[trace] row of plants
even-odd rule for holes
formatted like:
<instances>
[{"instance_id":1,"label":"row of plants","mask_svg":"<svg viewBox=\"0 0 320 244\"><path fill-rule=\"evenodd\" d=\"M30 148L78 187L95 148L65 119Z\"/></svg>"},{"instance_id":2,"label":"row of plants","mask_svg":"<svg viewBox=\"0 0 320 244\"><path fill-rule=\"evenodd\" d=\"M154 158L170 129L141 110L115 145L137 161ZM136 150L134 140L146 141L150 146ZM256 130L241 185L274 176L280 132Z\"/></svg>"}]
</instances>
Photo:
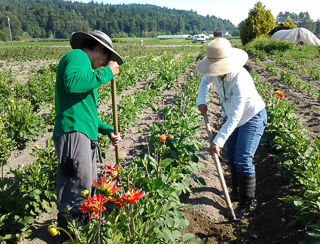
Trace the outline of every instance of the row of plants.
<instances>
[{"instance_id":1,"label":"row of plants","mask_svg":"<svg viewBox=\"0 0 320 244\"><path fill-rule=\"evenodd\" d=\"M270 58L276 59L279 58L283 58L287 60L294 60L298 62L306 61L313 61L317 62L320 56L318 46L314 45L308 45L306 44L302 46L298 46L291 42L277 39L273 39L267 36L262 36L252 41L245 46L239 45L234 45L237 47L243 49L247 52L263 60Z\"/></svg>"},{"instance_id":2,"label":"row of plants","mask_svg":"<svg viewBox=\"0 0 320 244\"><path fill-rule=\"evenodd\" d=\"M33 221L35 215L42 211L48 211L49 207L53 207L55 199L55 196L48 194L49 190L55 189L50 180L55 178L56 157L54 153L48 153L54 149L52 144L49 140L47 143L47 149L44 150L43 154L51 154L50 158L46 157L43 158L44 162L34 164L23 169L20 169L13 174L17 176L21 174L21 177L17 177L9 180L5 178L3 180L2 178L3 186L1 194L7 195L1 199L6 199L6 208L0 209L2 213L0 228L1 226L1 238L6 239L19 239L29 234L28 224ZM18 198L22 199L21 194L25 197L30 204L25 208L16 207L16 205L12 203ZM124 115L128 110L121 109L122 104L119 104L118 110L119 112L119 118L123 117L124 118L129 117L133 120L138 119L133 116ZM134 101L136 101L135 106L131 107L136 109L143 99L138 99L134 96L132 96ZM193 57L189 55L190 59L186 63L185 68L194 61ZM176 66L168 66L168 70L174 70ZM168 64L172 65L173 61L170 63L171 59L167 62L163 61L163 63ZM53 164L51 166L45 163L47 160ZM178 61L176 67L182 66ZM154 98L153 94L149 94L150 98ZM31 176L27 174L24 172L30 172ZM15 221L15 225L10 223ZM38 177L43 175L45 178ZM113 115L109 115L111 119ZM37 185L41 183L41 187ZM174 82L176 78L171 81ZM132 113L136 113L134 110ZM122 129L121 132L125 132ZM10 188L14 186L16 188ZM27 222L24 217L28 220ZM13 215L9 213L14 213Z\"/></svg>"},{"instance_id":3,"label":"row of plants","mask_svg":"<svg viewBox=\"0 0 320 244\"><path fill-rule=\"evenodd\" d=\"M1 163L1 171L3 176L3 167L8 161L12 150L16 148L22 148L30 141L34 140L46 130L53 128L54 120L54 108L53 103L54 99L55 79L57 67L57 62L52 62L47 68L43 67L39 69L36 73L31 74L29 81L23 85L13 78L9 72L0 72L0 92L3 96L0 97L0 118L1 122L0 139L1 143L0 147ZM135 86L140 81L147 78L159 70L163 70L165 63L162 63L161 58L152 55L144 58L138 58L132 59L121 67L121 72L117 78L118 94L125 90ZM105 102L111 98L111 89L106 89L109 83L99 88L100 100ZM173 49L169 52L162 52L162 55L170 57L174 61L174 54L178 51ZM38 117L37 112L48 106L51 112ZM184 51L189 51L189 48Z\"/></svg>"},{"instance_id":4,"label":"row of plants","mask_svg":"<svg viewBox=\"0 0 320 244\"><path fill-rule=\"evenodd\" d=\"M315 45L308 45L298 46L294 45L294 43L282 40L274 39L269 38L271 37L263 37L256 39L244 46L239 45L235 44L235 46L244 50L251 55L253 55L261 60L274 59L277 64L302 73L307 75L313 79L320 80L320 72L318 67L312 64L318 61L320 57L319 48Z\"/></svg>"},{"instance_id":5,"label":"row of plants","mask_svg":"<svg viewBox=\"0 0 320 244\"><path fill-rule=\"evenodd\" d=\"M280 59L276 59L276 63L293 70L306 74L313 79L318 80L320 80L320 72L317 67L318 66L310 66L307 68L305 67L306 61L298 61L298 63L293 61L282 58L278 58Z\"/></svg>"},{"instance_id":6,"label":"row of plants","mask_svg":"<svg viewBox=\"0 0 320 244\"><path fill-rule=\"evenodd\" d=\"M294 104L287 104L283 98L283 93L278 91L276 96L272 88L265 82L259 81L256 73L252 73L257 89L265 101L268 112L268 125L263 140L264 142L268 142L276 152L281 163L280 165L284 170L284 176L290 181L296 185L296 189L282 200L292 203L297 212L297 218L292 220L288 226L298 225L302 225L306 227L306 237L305 241L308 243L319 243L320 239L320 178L319 174L320 168L320 143L319 138L312 142L306 138L306 132L301 127L298 116L294 115Z\"/></svg>"},{"instance_id":7,"label":"row of plants","mask_svg":"<svg viewBox=\"0 0 320 244\"><path fill-rule=\"evenodd\" d=\"M189 233L181 235L181 231L190 223L185 217L180 201L184 194L191 192L191 184L198 186L205 183L203 179L196 176L199 170L205 166L197 158L205 156L196 154L202 143L196 138L199 133L199 123L201 119L195 103L199 81L194 70L187 84L177 87L180 92L177 97L175 104L171 104L163 109L161 113L164 117L157 123L150 125L150 133L141 132L142 136L146 138L147 144L142 147L141 153L130 165L117 168L108 167L107 171L101 179L102 184L96 183L101 195L87 198L82 206L81 211L89 213L91 221L85 227L78 227L74 225L70 215L65 213L69 220L69 226L72 232L76 237L73 243L98 243L98 238L103 243L195 243L203 243L200 239ZM102 199L111 203L110 212L103 211ZM56 225L49 228L52 233L56 234ZM118 188L115 188L114 179L118 175ZM89 207L95 205L94 209Z\"/></svg>"},{"instance_id":8,"label":"row of plants","mask_svg":"<svg viewBox=\"0 0 320 244\"><path fill-rule=\"evenodd\" d=\"M16 46L1 46L0 60L13 61L21 61L44 60L56 60L62 58L64 55L66 53L72 49L69 42L65 42L64 46L61 44L57 45L53 43L49 46L45 43L32 44L27 46L22 45ZM163 47L154 47L150 46L146 47L145 46L141 47L137 46L126 45L115 45L114 48L124 57L135 57L139 56L148 55L152 53L155 55L160 55L164 51ZM175 48L166 48L166 50L175 50L176 52L180 52L189 47L177 47ZM196 47L192 47L195 51L200 47L194 46Z\"/></svg>"},{"instance_id":9,"label":"row of plants","mask_svg":"<svg viewBox=\"0 0 320 244\"><path fill-rule=\"evenodd\" d=\"M269 72L276 76L278 76L280 72L280 77L281 81L283 81L291 85L300 90L305 92L311 96L319 100L320 100L320 90L315 90L312 84L309 84L300 79L299 76L296 76L286 69L282 70L281 73L279 70L276 66L270 63L264 64L263 64L259 58L256 58L255 61L259 66L263 67Z\"/></svg>"}]
</instances>

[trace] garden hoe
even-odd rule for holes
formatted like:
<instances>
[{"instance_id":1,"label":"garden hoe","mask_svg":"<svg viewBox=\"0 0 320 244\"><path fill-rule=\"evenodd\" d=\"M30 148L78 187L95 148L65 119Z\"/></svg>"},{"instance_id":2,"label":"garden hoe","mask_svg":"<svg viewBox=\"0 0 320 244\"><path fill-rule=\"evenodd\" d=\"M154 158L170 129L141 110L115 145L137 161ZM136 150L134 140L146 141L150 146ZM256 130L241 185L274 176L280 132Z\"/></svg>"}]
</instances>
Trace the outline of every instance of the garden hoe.
<instances>
[{"instance_id":1,"label":"garden hoe","mask_svg":"<svg viewBox=\"0 0 320 244\"><path fill-rule=\"evenodd\" d=\"M114 135L118 135L118 124L117 109L116 92L116 78L114 77L111 82L112 94L112 99L113 113L113 117ZM119 146L117 146L115 147L116 159L116 165L120 164L119 163Z\"/></svg>"},{"instance_id":2,"label":"garden hoe","mask_svg":"<svg viewBox=\"0 0 320 244\"><path fill-rule=\"evenodd\" d=\"M218 173L219 178L226 200L228 206L233 220L237 220L231 202L229 194L227 188L224 178L222 170L218 156L216 153L213 153L214 159ZM213 137L209 122L208 119L206 111L203 116L206 124L206 127L210 143L210 145L213 140Z\"/></svg>"}]
</instances>

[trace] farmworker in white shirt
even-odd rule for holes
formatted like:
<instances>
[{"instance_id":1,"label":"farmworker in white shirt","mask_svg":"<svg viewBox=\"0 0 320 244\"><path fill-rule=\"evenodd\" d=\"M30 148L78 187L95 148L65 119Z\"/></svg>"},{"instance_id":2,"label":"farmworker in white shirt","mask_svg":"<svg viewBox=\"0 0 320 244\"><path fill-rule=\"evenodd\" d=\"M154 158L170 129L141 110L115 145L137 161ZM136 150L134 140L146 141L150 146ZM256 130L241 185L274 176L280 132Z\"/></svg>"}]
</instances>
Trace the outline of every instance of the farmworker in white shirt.
<instances>
[{"instance_id":1,"label":"farmworker in white shirt","mask_svg":"<svg viewBox=\"0 0 320 244\"><path fill-rule=\"evenodd\" d=\"M267 123L267 115L264 103L256 89L252 77L244 67L248 59L247 53L240 49L232 48L230 42L224 38L218 38L209 42L206 48L207 56L196 67L197 73L203 76L200 85L197 100L197 106L202 115L207 112L206 95L212 83L215 84L220 100L222 108L222 118L226 120L220 130L211 143L210 150L210 154L215 153L220 157L220 150L225 146L226 155L231 173L232 183L232 188L231 199L235 200L239 200L239 207L236 211L237 218L241 218L253 215L257 202L255 198L256 181L255 172L255 167L252 162L255 153L264 130Z\"/></svg>"}]
</instances>

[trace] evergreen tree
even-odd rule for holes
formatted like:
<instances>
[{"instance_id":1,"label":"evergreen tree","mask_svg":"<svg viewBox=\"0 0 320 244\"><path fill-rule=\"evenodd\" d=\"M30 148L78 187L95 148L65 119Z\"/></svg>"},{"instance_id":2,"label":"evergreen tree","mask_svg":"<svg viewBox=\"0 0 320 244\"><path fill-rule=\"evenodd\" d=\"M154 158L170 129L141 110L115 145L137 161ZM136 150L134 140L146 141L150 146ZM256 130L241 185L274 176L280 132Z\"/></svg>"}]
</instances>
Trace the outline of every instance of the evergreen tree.
<instances>
[{"instance_id":1,"label":"evergreen tree","mask_svg":"<svg viewBox=\"0 0 320 244\"><path fill-rule=\"evenodd\" d=\"M240 37L243 45L247 44L249 42L254 39L270 32L276 25L276 23L271 11L266 9L265 5L262 5L261 1L258 2L258 3L254 5L254 8L250 10L248 18L244 21L243 25L240 32Z\"/></svg>"},{"instance_id":2,"label":"evergreen tree","mask_svg":"<svg viewBox=\"0 0 320 244\"><path fill-rule=\"evenodd\" d=\"M284 26L290 28L288 29L292 29L297 28L297 24L296 26L293 20L292 21L290 17L288 17L284 22L283 26L284 24Z\"/></svg>"},{"instance_id":3,"label":"evergreen tree","mask_svg":"<svg viewBox=\"0 0 320 244\"><path fill-rule=\"evenodd\" d=\"M319 18L316 22L316 27L315 34L320 34L320 20Z\"/></svg>"}]
</instances>

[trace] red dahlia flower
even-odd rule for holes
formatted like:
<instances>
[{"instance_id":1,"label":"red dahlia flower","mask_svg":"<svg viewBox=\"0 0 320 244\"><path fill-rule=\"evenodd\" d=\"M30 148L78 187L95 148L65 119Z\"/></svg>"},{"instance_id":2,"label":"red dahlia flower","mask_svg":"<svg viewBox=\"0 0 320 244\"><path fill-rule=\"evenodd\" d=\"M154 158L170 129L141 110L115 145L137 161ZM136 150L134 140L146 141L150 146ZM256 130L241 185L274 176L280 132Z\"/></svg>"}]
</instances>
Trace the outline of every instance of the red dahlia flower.
<instances>
[{"instance_id":1,"label":"red dahlia flower","mask_svg":"<svg viewBox=\"0 0 320 244\"><path fill-rule=\"evenodd\" d=\"M111 176L113 180L116 176L117 178L119 167L118 163L115 167L115 168L110 167L112 166L106 165L106 167L108 170L106 173L106 174Z\"/></svg>"},{"instance_id":2,"label":"red dahlia flower","mask_svg":"<svg viewBox=\"0 0 320 244\"><path fill-rule=\"evenodd\" d=\"M165 142L167 138L167 137L171 136L168 134L164 134L160 136L160 140L161 142Z\"/></svg>"},{"instance_id":3,"label":"red dahlia flower","mask_svg":"<svg viewBox=\"0 0 320 244\"><path fill-rule=\"evenodd\" d=\"M97 195L95 195L91 198L89 195L87 199L85 199L85 204L81 203L80 204L82 208L79 209L84 213L88 212L92 212L92 216L95 217L99 215L99 213L101 206L101 201L102 197L99 193L98 197ZM105 196L103 199L103 203L107 202L107 198ZM103 205L102 207L102 211L106 210L106 209Z\"/></svg>"},{"instance_id":4,"label":"red dahlia flower","mask_svg":"<svg viewBox=\"0 0 320 244\"><path fill-rule=\"evenodd\" d=\"M122 188L119 188L121 187L115 188L114 187L117 182L117 180L114 180L108 183L106 179L106 172L102 178L101 176L101 184L97 183L93 177L93 181L95 185L110 201L114 201L114 198L111 196Z\"/></svg>"},{"instance_id":5,"label":"red dahlia flower","mask_svg":"<svg viewBox=\"0 0 320 244\"><path fill-rule=\"evenodd\" d=\"M142 189L135 191L132 187L129 191L120 198L118 200L117 204L121 207L128 203L133 204L134 204L145 195L145 193Z\"/></svg>"},{"instance_id":6,"label":"red dahlia flower","mask_svg":"<svg viewBox=\"0 0 320 244\"><path fill-rule=\"evenodd\" d=\"M275 94L278 95L281 100L284 98L284 94L280 91L276 91Z\"/></svg>"}]
</instances>

